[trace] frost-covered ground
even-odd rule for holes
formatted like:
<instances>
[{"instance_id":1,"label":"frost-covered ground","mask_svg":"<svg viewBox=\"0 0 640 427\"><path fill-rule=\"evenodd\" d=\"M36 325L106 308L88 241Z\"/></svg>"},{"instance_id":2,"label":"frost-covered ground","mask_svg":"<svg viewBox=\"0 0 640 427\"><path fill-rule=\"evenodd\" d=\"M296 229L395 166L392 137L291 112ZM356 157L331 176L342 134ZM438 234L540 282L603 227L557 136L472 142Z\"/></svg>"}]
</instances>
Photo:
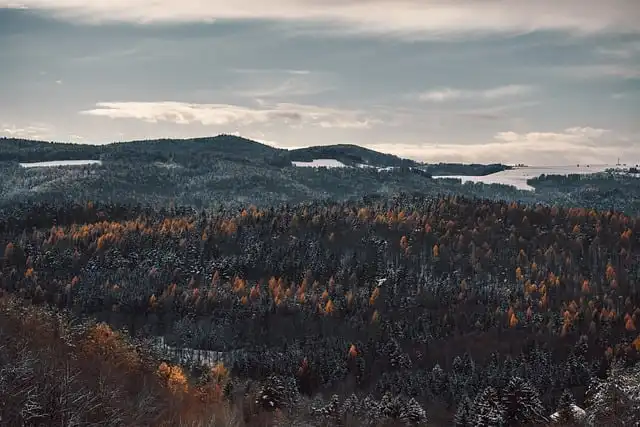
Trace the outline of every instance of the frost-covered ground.
<instances>
[{"instance_id":1,"label":"frost-covered ground","mask_svg":"<svg viewBox=\"0 0 640 427\"><path fill-rule=\"evenodd\" d=\"M484 176L434 176L434 178L448 178L461 179L463 183L468 181L475 182L480 182L488 184L499 184L510 185L522 190L529 190L533 192L534 188L527 184L527 180L542 175L557 175L586 174L602 172L614 166L608 165L599 165L581 166L576 165L573 166L521 167L503 171Z\"/></svg>"},{"instance_id":2,"label":"frost-covered ground","mask_svg":"<svg viewBox=\"0 0 640 427\"><path fill-rule=\"evenodd\" d=\"M32 163L20 163L20 166L27 168L36 167L46 167L69 166L79 166L93 164L102 164L101 160L61 160L59 161L36 162Z\"/></svg>"}]
</instances>

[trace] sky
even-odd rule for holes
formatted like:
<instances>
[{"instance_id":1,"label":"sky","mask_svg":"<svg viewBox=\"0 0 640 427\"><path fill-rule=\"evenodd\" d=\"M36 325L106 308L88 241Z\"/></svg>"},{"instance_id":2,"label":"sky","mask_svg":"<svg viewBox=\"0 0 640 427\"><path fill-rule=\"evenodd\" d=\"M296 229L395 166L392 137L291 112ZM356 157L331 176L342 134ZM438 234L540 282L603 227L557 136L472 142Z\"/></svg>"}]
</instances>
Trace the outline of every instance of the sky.
<instances>
[{"instance_id":1,"label":"sky","mask_svg":"<svg viewBox=\"0 0 640 427\"><path fill-rule=\"evenodd\" d=\"M281 148L348 143L427 162L494 162L557 165L616 163L640 164L640 0L179 0L23 0L12 3L0 2L0 136L95 144L154 138L186 138L232 133Z\"/></svg>"}]
</instances>

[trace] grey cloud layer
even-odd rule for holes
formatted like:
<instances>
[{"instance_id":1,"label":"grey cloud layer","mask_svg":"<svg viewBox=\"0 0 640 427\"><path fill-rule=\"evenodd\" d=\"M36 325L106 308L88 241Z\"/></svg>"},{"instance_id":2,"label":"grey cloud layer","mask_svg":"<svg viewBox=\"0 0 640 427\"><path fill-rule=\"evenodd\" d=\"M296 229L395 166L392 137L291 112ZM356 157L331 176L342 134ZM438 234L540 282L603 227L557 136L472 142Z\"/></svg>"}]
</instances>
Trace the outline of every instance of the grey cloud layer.
<instances>
[{"instance_id":1,"label":"grey cloud layer","mask_svg":"<svg viewBox=\"0 0 640 427\"><path fill-rule=\"evenodd\" d=\"M121 21L141 23L164 22L209 22L216 19L281 20L297 22L321 22L337 24L342 31L383 33L436 35L484 32L490 33L501 32L517 33L538 30L559 30L583 33L607 31L636 33L640 30L637 23L640 19L640 7L637 0L609 0L604 2L597 0L512 0L508 2L496 0L463 0L453 1L397 0L337 1L315 0L275 0L267 2L260 0L207 0L33 0L21 0L20 7L48 10L65 19L96 23L108 21Z\"/></svg>"},{"instance_id":2,"label":"grey cloud layer","mask_svg":"<svg viewBox=\"0 0 640 427\"><path fill-rule=\"evenodd\" d=\"M284 147L337 143L354 143L404 156L436 161L522 162L544 164L612 162L621 157L640 162L640 127L635 112L640 111L640 44L638 0L595 1L591 0L461 0L457 1L399 0L275 0L271 2L252 0L223 1L219 0L22 0L32 11L0 10L0 60L3 65L0 106L0 134L57 140L97 142L164 137L190 137L234 132ZM210 25L194 24L216 18L244 20ZM291 37L310 27L313 37ZM79 22L96 24L117 21L120 25L75 25Z\"/></svg>"}]
</instances>

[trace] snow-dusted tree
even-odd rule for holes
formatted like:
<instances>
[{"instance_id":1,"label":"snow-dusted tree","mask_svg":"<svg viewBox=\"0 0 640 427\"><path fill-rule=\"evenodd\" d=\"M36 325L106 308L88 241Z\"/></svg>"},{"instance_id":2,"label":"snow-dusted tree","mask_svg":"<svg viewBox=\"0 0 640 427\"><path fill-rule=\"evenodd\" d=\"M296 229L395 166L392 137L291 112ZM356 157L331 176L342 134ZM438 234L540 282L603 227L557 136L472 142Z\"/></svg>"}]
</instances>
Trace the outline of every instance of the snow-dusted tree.
<instances>
[{"instance_id":1,"label":"snow-dusted tree","mask_svg":"<svg viewBox=\"0 0 640 427\"><path fill-rule=\"evenodd\" d=\"M381 415L386 418L395 419L399 418L401 412L402 406L401 399L397 396L393 396L388 392L383 395L381 400L379 404L380 410Z\"/></svg>"},{"instance_id":2,"label":"snow-dusted tree","mask_svg":"<svg viewBox=\"0 0 640 427\"><path fill-rule=\"evenodd\" d=\"M329 403L325 405L317 405L312 406L311 411L314 416L320 417L324 419L330 419L339 416L339 411L338 413L339 405L339 399L337 394L333 394L331 398Z\"/></svg>"},{"instance_id":3,"label":"snow-dusted tree","mask_svg":"<svg viewBox=\"0 0 640 427\"><path fill-rule=\"evenodd\" d=\"M487 387L475 397L472 407L472 413L474 417L473 425L477 427L501 427L506 425L505 420L505 410L501 403L496 389L492 387Z\"/></svg>"},{"instance_id":4,"label":"snow-dusted tree","mask_svg":"<svg viewBox=\"0 0 640 427\"><path fill-rule=\"evenodd\" d=\"M456 413L454 417L454 427L465 427L474 425L473 422L474 418L472 412L472 403L468 396L464 396L464 397L460 402L457 407Z\"/></svg>"},{"instance_id":5,"label":"snow-dusted tree","mask_svg":"<svg viewBox=\"0 0 640 427\"><path fill-rule=\"evenodd\" d=\"M431 375L431 384L432 390L435 395L439 395L443 393L445 389L446 381L446 373L442 369L439 364L436 364L432 370Z\"/></svg>"},{"instance_id":6,"label":"snow-dusted tree","mask_svg":"<svg viewBox=\"0 0 640 427\"><path fill-rule=\"evenodd\" d=\"M268 410L272 410L278 408L291 408L296 403L298 396L296 383L294 378L287 378L276 375L272 375L264 382L258 392L258 396L255 402Z\"/></svg>"},{"instance_id":7,"label":"snow-dusted tree","mask_svg":"<svg viewBox=\"0 0 640 427\"><path fill-rule=\"evenodd\" d=\"M427 414L424 408L419 404L415 398L412 398L407 401L403 402L400 413L398 418L403 422L408 425L419 425L427 423Z\"/></svg>"},{"instance_id":8,"label":"snow-dusted tree","mask_svg":"<svg viewBox=\"0 0 640 427\"><path fill-rule=\"evenodd\" d=\"M502 395L501 401L505 411L507 425L524 425L530 423L543 423L548 421L545 416L545 410L537 391L529 382L519 377L512 377L504 389Z\"/></svg>"},{"instance_id":9,"label":"snow-dusted tree","mask_svg":"<svg viewBox=\"0 0 640 427\"><path fill-rule=\"evenodd\" d=\"M573 394L567 389L565 389L559 401L557 412L551 416L553 423L562 426L576 426L582 424L584 411L575 405L575 400Z\"/></svg>"},{"instance_id":10,"label":"snow-dusted tree","mask_svg":"<svg viewBox=\"0 0 640 427\"><path fill-rule=\"evenodd\" d=\"M608 377L604 380L595 379L588 391L587 396L588 407L586 417L589 425L598 426L602 425L611 426L626 426L637 425L640 418L640 366L625 369L621 364L615 363L610 368Z\"/></svg>"},{"instance_id":11,"label":"snow-dusted tree","mask_svg":"<svg viewBox=\"0 0 640 427\"><path fill-rule=\"evenodd\" d=\"M367 395L361 402L361 409L363 417L373 423L377 422L381 418L380 407L380 403L376 400L371 395Z\"/></svg>"},{"instance_id":12,"label":"snow-dusted tree","mask_svg":"<svg viewBox=\"0 0 640 427\"><path fill-rule=\"evenodd\" d=\"M339 409L339 413L340 417L344 419L350 415L358 415L361 411L361 405L360 400L356 394L353 393L343 401Z\"/></svg>"}]
</instances>

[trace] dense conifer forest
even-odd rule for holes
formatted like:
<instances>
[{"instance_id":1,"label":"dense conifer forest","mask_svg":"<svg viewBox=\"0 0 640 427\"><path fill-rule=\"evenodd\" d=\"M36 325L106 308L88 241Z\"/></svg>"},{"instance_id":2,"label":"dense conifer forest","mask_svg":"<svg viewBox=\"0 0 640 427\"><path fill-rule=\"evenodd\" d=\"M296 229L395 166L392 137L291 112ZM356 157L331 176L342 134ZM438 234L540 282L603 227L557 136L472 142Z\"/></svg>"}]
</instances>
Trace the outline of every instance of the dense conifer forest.
<instances>
[{"instance_id":1,"label":"dense conifer forest","mask_svg":"<svg viewBox=\"0 0 640 427\"><path fill-rule=\"evenodd\" d=\"M108 161L102 152L103 164L70 168L20 168L26 148L48 153L41 143L18 143L17 157L0 163L2 200L0 211L0 425L227 426L521 426L631 426L640 423L640 309L640 218L634 208L639 202L613 193L608 200L596 195L616 190L604 183L614 180L624 186L627 197L638 189L634 176L603 174L562 182L582 199L561 201L562 186L553 186L548 176L537 180L548 190L530 195L504 186L466 185L437 181L404 165L386 173L364 168L321 170L283 166L275 157L247 157L246 148L263 150L249 141L221 160L216 153L186 161L180 151L135 164L130 158ZM143 157L144 149L124 144L120 155ZM535 199L553 191L556 202Z\"/></svg>"},{"instance_id":2,"label":"dense conifer forest","mask_svg":"<svg viewBox=\"0 0 640 427\"><path fill-rule=\"evenodd\" d=\"M637 331L640 221L619 212L539 206L451 196L435 198L403 195L391 199L367 198L358 202L322 203L211 212L182 208L160 210L92 202L82 205L36 205L16 216L9 214L0 222L2 253L2 289L26 302L107 323L109 332L122 329L155 350L169 368L179 365L187 388L211 386L213 370L225 368L225 384L217 384L233 400L238 388L264 404L264 411L280 408L277 416L306 423L339 423L350 417L376 422L395 421L450 425L455 417L457 425L512 425L548 423L563 394L572 396L598 426L638 419L637 385L611 384L616 375L633 375L640 345ZM627 395L628 405L612 414L607 412L608 392Z\"/></svg>"}]
</instances>

